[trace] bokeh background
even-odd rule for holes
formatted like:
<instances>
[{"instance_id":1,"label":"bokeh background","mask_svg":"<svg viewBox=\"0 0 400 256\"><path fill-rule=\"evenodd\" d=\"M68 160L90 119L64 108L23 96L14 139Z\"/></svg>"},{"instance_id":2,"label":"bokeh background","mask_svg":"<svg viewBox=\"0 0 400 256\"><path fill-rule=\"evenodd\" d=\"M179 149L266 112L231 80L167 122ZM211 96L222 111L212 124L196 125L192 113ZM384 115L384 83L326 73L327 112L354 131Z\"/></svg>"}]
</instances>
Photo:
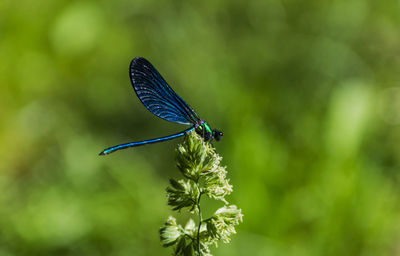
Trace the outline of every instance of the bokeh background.
<instances>
[{"instance_id":1,"label":"bokeh background","mask_svg":"<svg viewBox=\"0 0 400 256\"><path fill-rule=\"evenodd\" d=\"M400 1L335 0L331 1L310 0L190 1L121 0L105 1L1 0L0 8L0 255L170 255L171 250L160 247L158 229L172 212L166 204L165 188L169 177L178 177L174 150L179 140L123 151L104 157L97 155L103 148L124 142L166 135L187 128L156 118L141 105L130 85L128 67L132 58L143 55L152 62L175 90L195 108L213 127L225 131L223 141L214 144L228 169L234 191L228 200L242 208L245 217L231 243L212 250L215 255L364 255L400 255L400 80ZM210 204L212 213L216 205Z\"/></svg>"}]
</instances>

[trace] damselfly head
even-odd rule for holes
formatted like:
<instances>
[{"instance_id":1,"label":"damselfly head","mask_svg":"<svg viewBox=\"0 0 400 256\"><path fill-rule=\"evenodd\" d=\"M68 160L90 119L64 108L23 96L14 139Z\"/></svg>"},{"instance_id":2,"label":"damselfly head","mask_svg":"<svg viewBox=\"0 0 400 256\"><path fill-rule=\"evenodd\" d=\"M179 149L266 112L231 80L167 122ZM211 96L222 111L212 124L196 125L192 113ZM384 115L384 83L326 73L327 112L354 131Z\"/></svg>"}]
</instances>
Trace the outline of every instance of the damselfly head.
<instances>
[{"instance_id":1,"label":"damselfly head","mask_svg":"<svg viewBox=\"0 0 400 256\"><path fill-rule=\"evenodd\" d=\"M223 132L215 129L212 131L213 138L217 141L219 141L223 136Z\"/></svg>"}]
</instances>

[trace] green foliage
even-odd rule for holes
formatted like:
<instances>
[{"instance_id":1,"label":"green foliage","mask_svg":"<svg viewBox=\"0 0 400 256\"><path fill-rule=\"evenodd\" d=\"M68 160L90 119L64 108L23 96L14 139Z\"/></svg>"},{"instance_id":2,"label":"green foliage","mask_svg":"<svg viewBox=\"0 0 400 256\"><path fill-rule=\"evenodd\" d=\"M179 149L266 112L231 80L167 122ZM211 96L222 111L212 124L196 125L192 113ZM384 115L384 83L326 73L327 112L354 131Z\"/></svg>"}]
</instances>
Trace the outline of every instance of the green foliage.
<instances>
[{"instance_id":1,"label":"green foliage","mask_svg":"<svg viewBox=\"0 0 400 256\"><path fill-rule=\"evenodd\" d=\"M227 244L230 240L229 236L236 233L234 226L239 224L243 216L240 209L233 205L229 205L224 197L232 192L232 187L226 177L227 172L224 167L220 166L221 157L215 152L213 147L193 131L187 136L182 144L178 146L177 153L177 166L181 173L186 179L176 180L170 178L170 185L167 189L168 205L172 206L174 210L179 211L183 208L187 207L191 213L195 213L199 215L199 223L197 227L192 219L189 219L184 229L176 221L171 215L164 225L160 230L160 236L161 242L164 247L175 245L174 255L211 255L209 247L212 243L216 245L219 240ZM200 206L200 199L203 194L209 197L223 201L226 205L219 209L209 218L203 219Z\"/></svg>"},{"instance_id":2,"label":"green foliage","mask_svg":"<svg viewBox=\"0 0 400 256\"><path fill-rule=\"evenodd\" d=\"M171 186L167 188L168 198L168 205L173 206L173 210L179 210L185 207L190 207L190 211L193 212L197 210L197 199L201 195L200 189L195 181L191 180L181 180L177 181L173 179L170 179Z\"/></svg>"}]
</instances>

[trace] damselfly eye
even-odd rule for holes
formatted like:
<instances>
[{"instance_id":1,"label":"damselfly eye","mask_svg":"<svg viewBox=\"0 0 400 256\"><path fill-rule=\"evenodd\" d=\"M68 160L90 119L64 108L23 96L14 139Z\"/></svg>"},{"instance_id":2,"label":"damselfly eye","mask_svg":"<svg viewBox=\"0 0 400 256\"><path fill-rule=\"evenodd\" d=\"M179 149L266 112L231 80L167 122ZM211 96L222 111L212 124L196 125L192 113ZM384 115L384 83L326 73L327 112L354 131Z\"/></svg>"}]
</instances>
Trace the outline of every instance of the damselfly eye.
<instances>
[{"instance_id":1,"label":"damselfly eye","mask_svg":"<svg viewBox=\"0 0 400 256\"><path fill-rule=\"evenodd\" d=\"M219 141L223 136L223 132L218 130L213 130L213 136L216 141Z\"/></svg>"}]
</instances>

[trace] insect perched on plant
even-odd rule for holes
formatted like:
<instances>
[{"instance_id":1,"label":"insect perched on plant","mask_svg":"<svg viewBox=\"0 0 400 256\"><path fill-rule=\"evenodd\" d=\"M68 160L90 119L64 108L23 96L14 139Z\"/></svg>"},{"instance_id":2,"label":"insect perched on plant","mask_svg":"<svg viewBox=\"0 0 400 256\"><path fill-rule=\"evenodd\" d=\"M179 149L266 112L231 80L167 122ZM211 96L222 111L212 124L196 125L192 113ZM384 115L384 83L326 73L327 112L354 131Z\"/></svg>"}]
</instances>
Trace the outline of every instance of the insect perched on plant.
<instances>
[{"instance_id":1,"label":"insect perched on plant","mask_svg":"<svg viewBox=\"0 0 400 256\"><path fill-rule=\"evenodd\" d=\"M152 65L149 61L142 57L138 57L133 59L130 65L130 76L133 87L138 97L145 107L156 116L171 122L192 126L190 128L178 133L163 137L142 141L126 143L114 146L104 150L98 155L106 155L122 149L160 142L169 140L180 137L194 130L207 141L217 140L218 142L223 136L223 132L216 129L212 130L206 121L202 120L189 104L186 103L180 96L176 94L159 73Z\"/></svg>"}]
</instances>

